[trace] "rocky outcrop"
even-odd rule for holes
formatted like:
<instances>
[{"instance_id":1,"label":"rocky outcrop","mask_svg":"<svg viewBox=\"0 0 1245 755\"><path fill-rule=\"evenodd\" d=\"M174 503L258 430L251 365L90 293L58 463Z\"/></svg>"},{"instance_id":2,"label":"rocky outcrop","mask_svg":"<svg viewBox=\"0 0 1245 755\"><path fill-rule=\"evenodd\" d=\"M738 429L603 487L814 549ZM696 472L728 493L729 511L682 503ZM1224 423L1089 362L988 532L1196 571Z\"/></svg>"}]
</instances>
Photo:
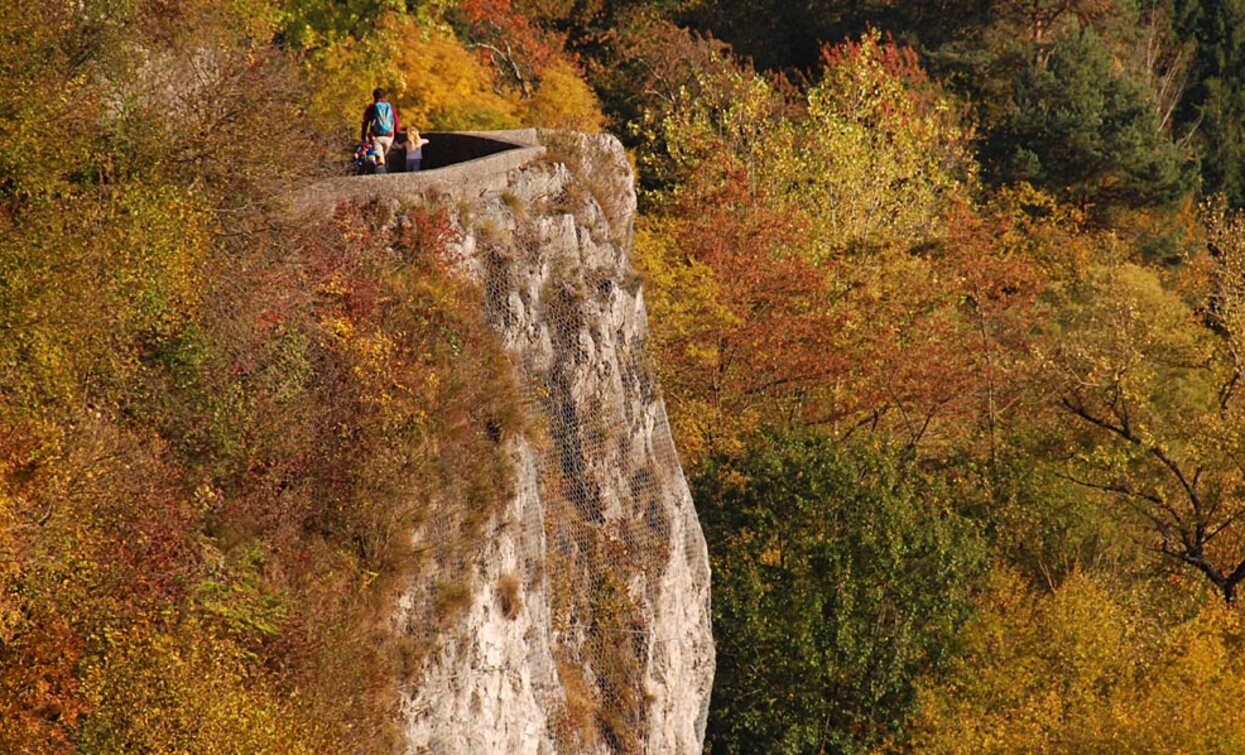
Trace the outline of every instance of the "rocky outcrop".
<instances>
[{"instance_id":1,"label":"rocky outcrop","mask_svg":"<svg viewBox=\"0 0 1245 755\"><path fill-rule=\"evenodd\" d=\"M440 575L435 567L403 596L396 619L399 631L422 637L430 648L402 697L403 724L410 753L701 752L714 660L709 621L709 572L706 548L670 434L665 409L646 350L647 327L642 289L629 261L636 201L631 173L621 147L613 137L541 133L542 149L522 165L504 164L504 179L478 180L478 194L445 203L461 233L457 263L484 286L486 311L519 373L532 419L529 433L505 440L514 471L514 496L491 521L480 552L465 555L456 568L469 576L465 607L449 627L429 633ZM436 541L435 523L415 535L422 546ZM397 192L400 201L426 203L436 198Z\"/></svg>"}]
</instances>

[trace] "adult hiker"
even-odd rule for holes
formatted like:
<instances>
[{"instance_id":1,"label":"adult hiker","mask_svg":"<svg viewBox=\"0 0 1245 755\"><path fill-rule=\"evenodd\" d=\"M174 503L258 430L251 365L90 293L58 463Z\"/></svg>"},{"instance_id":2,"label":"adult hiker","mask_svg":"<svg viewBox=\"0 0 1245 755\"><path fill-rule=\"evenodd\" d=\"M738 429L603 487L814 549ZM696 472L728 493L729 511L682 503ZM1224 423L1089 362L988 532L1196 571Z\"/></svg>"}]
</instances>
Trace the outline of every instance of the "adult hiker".
<instances>
[{"instance_id":1,"label":"adult hiker","mask_svg":"<svg viewBox=\"0 0 1245 755\"><path fill-rule=\"evenodd\" d=\"M373 92L373 102L364 110L360 141L374 144L380 154L380 164L384 165L387 154L391 147L399 127L397 109L386 100L386 90L378 87Z\"/></svg>"}]
</instances>

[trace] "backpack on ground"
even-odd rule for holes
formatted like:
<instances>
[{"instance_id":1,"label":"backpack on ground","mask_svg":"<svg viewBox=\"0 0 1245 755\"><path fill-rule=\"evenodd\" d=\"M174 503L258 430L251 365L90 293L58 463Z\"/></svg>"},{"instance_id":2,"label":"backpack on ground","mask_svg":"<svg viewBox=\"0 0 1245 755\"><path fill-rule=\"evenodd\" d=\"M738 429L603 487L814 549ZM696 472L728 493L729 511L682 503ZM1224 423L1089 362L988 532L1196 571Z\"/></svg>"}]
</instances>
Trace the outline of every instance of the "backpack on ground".
<instances>
[{"instance_id":1,"label":"backpack on ground","mask_svg":"<svg viewBox=\"0 0 1245 755\"><path fill-rule=\"evenodd\" d=\"M360 144L354 152L353 161L355 172L360 175L368 175L385 172L383 163L380 156L380 152L372 142L367 141Z\"/></svg>"}]
</instances>

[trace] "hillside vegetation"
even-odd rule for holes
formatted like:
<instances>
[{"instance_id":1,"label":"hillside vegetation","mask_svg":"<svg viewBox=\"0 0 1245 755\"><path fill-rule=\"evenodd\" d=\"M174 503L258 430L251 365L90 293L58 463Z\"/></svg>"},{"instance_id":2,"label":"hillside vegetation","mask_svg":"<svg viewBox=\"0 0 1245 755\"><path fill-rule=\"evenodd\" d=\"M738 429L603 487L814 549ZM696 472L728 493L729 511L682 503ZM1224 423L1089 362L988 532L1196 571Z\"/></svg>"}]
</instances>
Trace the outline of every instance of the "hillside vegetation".
<instances>
[{"instance_id":1,"label":"hillside vegetation","mask_svg":"<svg viewBox=\"0 0 1245 755\"><path fill-rule=\"evenodd\" d=\"M705 746L721 753L1241 751L1245 722L1232 704L1245 682L1240 592L1245 579L1245 105L1245 2L1184 0L811 0L96 0L52 4L10 0L0 5L0 752L385 752L398 748L395 688L413 680L425 650L388 631L394 593L431 556L411 551L409 532L434 511L445 518L446 552L470 548L492 508L511 493L499 439L528 430L507 361L484 317L480 291L449 271L450 224L443 213L418 210L402 224L372 207L293 227L279 210L286 191L342 169L373 86L387 86L405 121L426 130L542 127L615 132L631 150L642 195L636 237L657 369L711 552L718 671ZM452 620L460 586L446 583L439 620Z\"/></svg>"}]
</instances>

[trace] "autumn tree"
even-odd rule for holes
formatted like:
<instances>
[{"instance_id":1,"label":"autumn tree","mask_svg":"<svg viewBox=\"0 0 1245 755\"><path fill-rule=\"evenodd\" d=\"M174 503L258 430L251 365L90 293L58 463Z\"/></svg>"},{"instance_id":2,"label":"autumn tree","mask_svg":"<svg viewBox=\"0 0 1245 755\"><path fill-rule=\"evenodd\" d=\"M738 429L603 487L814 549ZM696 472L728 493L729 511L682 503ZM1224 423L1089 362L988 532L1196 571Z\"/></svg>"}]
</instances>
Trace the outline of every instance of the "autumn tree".
<instances>
[{"instance_id":1,"label":"autumn tree","mask_svg":"<svg viewBox=\"0 0 1245 755\"><path fill-rule=\"evenodd\" d=\"M564 45L564 39L532 22L526 15L515 9L511 0L461 0L452 11L451 18L459 28L468 46L492 66L501 82L517 91L521 97L531 97L541 72L556 60Z\"/></svg>"},{"instance_id":2,"label":"autumn tree","mask_svg":"<svg viewBox=\"0 0 1245 755\"><path fill-rule=\"evenodd\" d=\"M665 212L662 220L643 224L638 247L641 264L653 284L649 304L656 320L679 325L658 334L660 351L671 354L664 376L668 389L687 400L688 414L675 411L675 422L691 457L707 445L704 435L689 428L693 421L727 438L751 427L802 421L846 435L863 426L890 426L910 451L956 426L970 433L998 421L1011 402L1002 387L1023 344L1021 318L1040 286L1041 273L1024 259L1025 241L1002 212L980 214L965 202L975 169L946 95L924 77L912 54L875 36L828 51L824 79L808 94L806 111L795 111L762 79L742 71L726 72L663 122L665 155L656 156L675 188L653 200ZM766 235L738 236L735 229L768 217ZM740 301L773 302L763 307L740 307L728 300L742 294ZM755 338L765 338L779 348L760 348ZM783 284L785 272L806 285Z\"/></svg>"},{"instance_id":3,"label":"autumn tree","mask_svg":"<svg viewBox=\"0 0 1245 755\"><path fill-rule=\"evenodd\" d=\"M1036 594L1010 571L998 569L980 600L979 610L960 635L963 644L947 678L927 681L919 694L919 714L902 740L906 748L933 753L1072 751L1233 751L1245 745L1245 734L1233 701L1245 683L1241 649L1242 626L1239 613L1212 601L1197 601L1188 615L1151 606L1136 592L1122 592L1108 581L1078 573L1052 591Z\"/></svg>"},{"instance_id":4,"label":"autumn tree","mask_svg":"<svg viewBox=\"0 0 1245 755\"><path fill-rule=\"evenodd\" d=\"M785 245L804 231L798 223L768 207L769 197L735 180L718 189L697 194L678 222L645 224L638 239L641 266L654 285L649 302L666 322L658 333L658 352L665 359L662 374L669 393L679 409L674 422L682 450L694 459L713 449L734 447L743 435L784 415L798 412L801 395L821 389L844 368L833 352L837 323L826 305L826 277Z\"/></svg>"},{"instance_id":5,"label":"autumn tree","mask_svg":"<svg viewBox=\"0 0 1245 755\"><path fill-rule=\"evenodd\" d=\"M676 176L703 169L720 178L724 165L746 164L749 180L777 189L776 197L813 222L808 241L816 248L813 257L825 258L846 248L915 245L932 237L940 216L972 181L974 166L967 150L967 134L958 121L953 102L920 68L913 53L874 33L824 50L821 80L793 104L770 82L744 68L716 73L695 90L691 89L662 125L663 142Z\"/></svg>"},{"instance_id":6,"label":"autumn tree","mask_svg":"<svg viewBox=\"0 0 1245 755\"><path fill-rule=\"evenodd\" d=\"M650 154L664 150L662 124L670 113L715 80L712 72L729 70L737 65L720 42L696 34L651 9L619 10L608 28L577 42L576 49L582 51L587 77L600 97L614 133L628 145ZM664 179L642 161L637 179L642 190L651 191Z\"/></svg>"},{"instance_id":7,"label":"autumn tree","mask_svg":"<svg viewBox=\"0 0 1245 755\"><path fill-rule=\"evenodd\" d=\"M1183 293L1165 284L1156 272L1123 261L1099 266L1062 291L1056 340L1047 356L1058 403L1079 428L1068 440L1065 476L1083 487L1111 496L1150 525L1155 551L1202 574L1231 603L1245 574L1239 534L1245 477L1237 461L1245 439L1241 432L1237 322L1240 252L1239 220L1220 214L1211 218L1216 254L1200 259L1192 288Z\"/></svg>"},{"instance_id":8,"label":"autumn tree","mask_svg":"<svg viewBox=\"0 0 1245 755\"><path fill-rule=\"evenodd\" d=\"M497 90L494 70L446 30L423 29L412 19L393 20L399 40L395 44L393 62L398 72L410 72L394 83L391 96L405 121L423 130L449 130L458 129L481 130L516 128L521 124L517 99Z\"/></svg>"},{"instance_id":9,"label":"autumn tree","mask_svg":"<svg viewBox=\"0 0 1245 755\"><path fill-rule=\"evenodd\" d=\"M956 106L947 93L929 79L912 51L874 32L823 50L821 80L807 92L808 119L800 122L797 136L790 142L779 142L774 153L763 155L758 171L765 181L786 182L784 194L797 201L821 225L819 242L828 246L914 246L936 237L940 218L973 182L975 165L967 150L968 134L959 121ZM801 184L812 190L797 190Z\"/></svg>"}]
</instances>

